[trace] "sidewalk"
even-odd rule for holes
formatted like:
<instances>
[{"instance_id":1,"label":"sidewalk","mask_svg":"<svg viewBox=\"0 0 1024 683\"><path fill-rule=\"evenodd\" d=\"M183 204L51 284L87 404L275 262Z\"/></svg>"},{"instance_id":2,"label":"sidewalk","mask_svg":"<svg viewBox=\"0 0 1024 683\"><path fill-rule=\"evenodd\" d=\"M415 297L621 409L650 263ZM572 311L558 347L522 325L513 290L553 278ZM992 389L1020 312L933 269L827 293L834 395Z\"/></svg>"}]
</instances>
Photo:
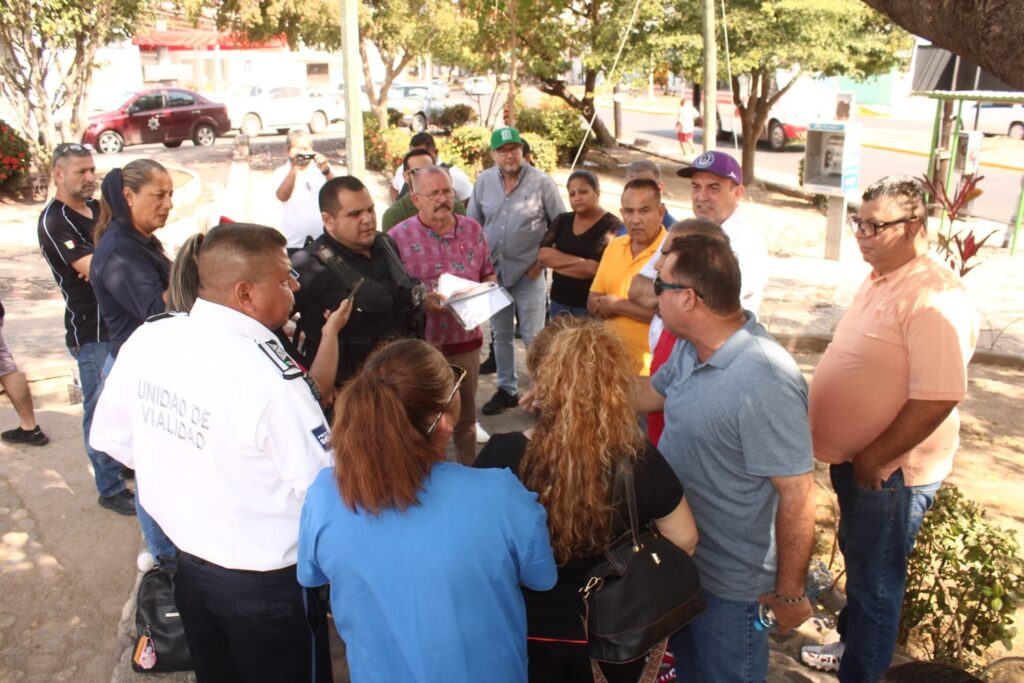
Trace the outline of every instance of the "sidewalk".
<instances>
[{"instance_id":1,"label":"sidewalk","mask_svg":"<svg viewBox=\"0 0 1024 683\"><path fill-rule=\"evenodd\" d=\"M66 388L73 362L63 346L62 303L35 241L35 225L41 206L0 204L1 295L7 308L4 336L32 383L41 421L53 441L47 449L16 449L0 444L0 592L6 596L0 611L0 680L187 681L188 675L158 677L133 675L129 666L135 555L141 544L135 521L99 510L82 449L79 406L67 405ZM844 239L839 262L822 259L825 218L805 201L758 188L744 205L754 223L761 225L772 253L770 277L760 318L772 332L793 348L822 349L867 271L851 237ZM203 170L203 186L196 202L176 210L171 223L159 233L170 251L216 214L274 225L280 210L268 182L276 158L266 144L257 146L250 162ZM980 264L964 281L983 314L980 351L994 354L987 359L1024 367L1024 256L985 247ZM801 667L792 657L801 642L818 637L819 625L807 624L797 638L773 643L771 682L835 680ZM602 180L602 205L617 211L625 164L643 154L625 149L595 168ZM673 174L680 164L664 160L667 206L676 217L689 217L689 184ZM481 420L491 433L526 428L530 419L517 410ZM367 180L381 215L387 204L387 178L374 173ZM493 375L481 378L478 404L495 391ZM14 418L6 400L0 400L0 423L7 424ZM98 157L104 166L121 165L127 157ZM561 168L553 177L563 193L568 171Z\"/></svg>"}]
</instances>

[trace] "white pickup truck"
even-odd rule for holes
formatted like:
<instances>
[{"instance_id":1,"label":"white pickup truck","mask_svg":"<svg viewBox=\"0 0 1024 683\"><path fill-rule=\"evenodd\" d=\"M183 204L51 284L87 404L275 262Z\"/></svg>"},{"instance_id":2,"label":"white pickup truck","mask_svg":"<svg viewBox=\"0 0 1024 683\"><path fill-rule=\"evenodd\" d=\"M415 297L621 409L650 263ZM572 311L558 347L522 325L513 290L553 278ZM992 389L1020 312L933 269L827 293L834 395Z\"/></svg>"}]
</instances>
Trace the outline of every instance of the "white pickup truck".
<instances>
[{"instance_id":1,"label":"white pickup truck","mask_svg":"<svg viewBox=\"0 0 1024 683\"><path fill-rule=\"evenodd\" d=\"M333 98L299 86L279 86L267 88L260 86L252 86L223 99L227 105L232 127L249 136L255 136L268 129L283 133L294 127L306 125L311 133L320 133L326 128L329 122L338 118Z\"/></svg>"}]
</instances>

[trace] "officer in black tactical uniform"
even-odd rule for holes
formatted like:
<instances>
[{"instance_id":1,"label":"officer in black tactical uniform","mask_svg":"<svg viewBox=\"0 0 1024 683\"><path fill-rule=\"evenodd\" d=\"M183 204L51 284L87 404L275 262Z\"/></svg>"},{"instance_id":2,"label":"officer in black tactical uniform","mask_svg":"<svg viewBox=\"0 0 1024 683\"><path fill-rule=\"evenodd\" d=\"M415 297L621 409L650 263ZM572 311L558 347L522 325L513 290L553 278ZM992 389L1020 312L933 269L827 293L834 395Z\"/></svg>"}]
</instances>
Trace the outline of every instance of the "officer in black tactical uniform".
<instances>
[{"instance_id":1,"label":"officer in black tactical uniform","mask_svg":"<svg viewBox=\"0 0 1024 683\"><path fill-rule=\"evenodd\" d=\"M300 314L295 332L288 341L289 351L307 367L311 367L321 340L321 332L326 316L355 291L351 317L339 335L339 358L336 379L336 387L353 375L372 350L383 340L398 337L423 337L422 284L407 275L393 240L377 231L374 204L369 192L360 180L351 175L329 180L319 192L319 205L324 223L324 233L291 256L293 267L297 272L300 288L295 295L295 311Z\"/></svg>"}]
</instances>

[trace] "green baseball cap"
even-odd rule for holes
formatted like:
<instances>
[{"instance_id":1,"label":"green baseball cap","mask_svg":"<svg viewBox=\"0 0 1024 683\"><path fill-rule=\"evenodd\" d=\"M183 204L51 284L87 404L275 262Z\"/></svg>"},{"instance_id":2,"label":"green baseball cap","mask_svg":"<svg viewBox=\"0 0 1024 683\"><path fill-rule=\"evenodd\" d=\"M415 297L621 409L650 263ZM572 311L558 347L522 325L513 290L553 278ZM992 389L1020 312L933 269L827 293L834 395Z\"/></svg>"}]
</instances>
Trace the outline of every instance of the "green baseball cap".
<instances>
[{"instance_id":1,"label":"green baseball cap","mask_svg":"<svg viewBox=\"0 0 1024 683\"><path fill-rule=\"evenodd\" d=\"M523 141L518 130L511 127L504 127L493 131L491 138L490 146L492 150L496 150L503 145L511 143L523 145Z\"/></svg>"}]
</instances>

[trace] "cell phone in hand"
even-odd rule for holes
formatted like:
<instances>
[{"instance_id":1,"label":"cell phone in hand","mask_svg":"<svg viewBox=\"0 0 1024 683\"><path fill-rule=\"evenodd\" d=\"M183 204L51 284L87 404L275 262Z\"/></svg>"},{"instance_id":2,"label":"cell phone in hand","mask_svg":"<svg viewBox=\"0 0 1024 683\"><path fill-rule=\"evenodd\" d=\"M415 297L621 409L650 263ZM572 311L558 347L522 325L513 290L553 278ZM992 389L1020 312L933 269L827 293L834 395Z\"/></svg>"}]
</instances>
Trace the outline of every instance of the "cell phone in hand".
<instances>
[{"instance_id":1,"label":"cell phone in hand","mask_svg":"<svg viewBox=\"0 0 1024 683\"><path fill-rule=\"evenodd\" d=\"M349 294L345 300L354 302L354 298L356 294L364 283L366 278L360 278L355 284Z\"/></svg>"}]
</instances>

